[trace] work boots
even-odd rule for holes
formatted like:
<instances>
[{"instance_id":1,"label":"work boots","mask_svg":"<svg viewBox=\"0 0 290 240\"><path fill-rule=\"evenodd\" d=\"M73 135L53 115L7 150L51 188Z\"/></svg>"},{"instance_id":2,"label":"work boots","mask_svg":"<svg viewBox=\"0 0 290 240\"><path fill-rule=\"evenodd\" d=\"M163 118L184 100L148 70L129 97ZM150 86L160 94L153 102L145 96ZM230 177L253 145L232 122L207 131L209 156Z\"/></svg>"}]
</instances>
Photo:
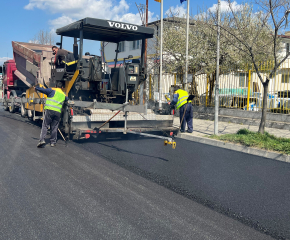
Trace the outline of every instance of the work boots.
<instances>
[{"instance_id":1,"label":"work boots","mask_svg":"<svg viewBox=\"0 0 290 240\"><path fill-rule=\"evenodd\" d=\"M39 143L37 145L38 149L39 148L43 147L46 143L44 140L43 141L39 141Z\"/></svg>"}]
</instances>

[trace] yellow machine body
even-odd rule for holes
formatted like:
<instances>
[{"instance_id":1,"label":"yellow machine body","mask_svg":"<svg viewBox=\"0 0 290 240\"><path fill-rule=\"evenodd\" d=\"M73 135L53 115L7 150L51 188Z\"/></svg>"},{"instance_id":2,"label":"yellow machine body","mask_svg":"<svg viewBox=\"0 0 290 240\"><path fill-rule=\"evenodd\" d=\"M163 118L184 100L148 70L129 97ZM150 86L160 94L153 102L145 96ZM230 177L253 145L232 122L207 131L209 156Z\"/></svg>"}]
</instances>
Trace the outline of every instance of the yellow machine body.
<instances>
[{"instance_id":1,"label":"yellow machine body","mask_svg":"<svg viewBox=\"0 0 290 240\"><path fill-rule=\"evenodd\" d=\"M34 87L32 87L26 90L26 98L27 98L29 102L25 104L25 108L29 110L34 110L38 112L43 112L44 108L44 104L32 104L33 100L33 98L45 98L46 100L47 96L45 94L38 92L35 91ZM40 87L44 87L43 85L39 84L38 86Z\"/></svg>"}]
</instances>

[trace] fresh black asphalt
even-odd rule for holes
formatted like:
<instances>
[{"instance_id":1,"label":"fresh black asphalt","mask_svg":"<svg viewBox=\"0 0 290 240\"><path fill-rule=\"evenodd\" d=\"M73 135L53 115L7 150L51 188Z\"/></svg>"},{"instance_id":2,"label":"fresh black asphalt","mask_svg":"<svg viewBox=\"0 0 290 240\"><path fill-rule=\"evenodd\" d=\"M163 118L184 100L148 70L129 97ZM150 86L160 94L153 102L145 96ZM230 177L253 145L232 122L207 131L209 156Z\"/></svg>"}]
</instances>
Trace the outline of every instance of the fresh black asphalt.
<instances>
[{"instance_id":1,"label":"fresh black asphalt","mask_svg":"<svg viewBox=\"0 0 290 240\"><path fill-rule=\"evenodd\" d=\"M162 140L121 134L114 135L102 134L96 139L90 139L85 141L69 142L67 148L61 139L54 149L48 145L42 149L36 148L41 126L22 119L19 115L6 112L0 109L0 225L0 239L181 239L278 239L290 239L290 198L289 175L290 165L286 163L179 139L175 151L169 146L163 146Z\"/></svg>"}]
</instances>

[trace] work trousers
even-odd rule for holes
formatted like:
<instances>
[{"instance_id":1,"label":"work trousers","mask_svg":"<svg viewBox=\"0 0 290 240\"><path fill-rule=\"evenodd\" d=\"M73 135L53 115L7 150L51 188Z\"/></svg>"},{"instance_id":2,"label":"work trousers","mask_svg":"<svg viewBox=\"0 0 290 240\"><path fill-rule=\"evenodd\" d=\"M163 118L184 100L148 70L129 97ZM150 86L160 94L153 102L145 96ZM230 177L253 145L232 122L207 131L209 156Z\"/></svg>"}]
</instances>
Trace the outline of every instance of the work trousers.
<instances>
[{"instance_id":1,"label":"work trousers","mask_svg":"<svg viewBox=\"0 0 290 240\"><path fill-rule=\"evenodd\" d=\"M50 139L50 143L51 143L55 144L57 140L57 132L61 113L51 110L45 110L45 114L42 126L40 137L40 141L44 141L47 134L48 127L50 126L51 135Z\"/></svg>"},{"instance_id":2,"label":"work trousers","mask_svg":"<svg viewBox=\"0 0 290 240\"><path fill-rule=\"evenodd\" d=\"M192 104L190 103L186 103L188 104L185 104L179 108L180 110L180 117L181 127L180 131L183 132L185 131L186 124L187 122L188 132L192 132L193 130L193 111ZM184 113L185 110L185 115ZM182 120L183 117L183 122ZM184 114L184 118L183 116Z\"/></svg>"}]
</instances>

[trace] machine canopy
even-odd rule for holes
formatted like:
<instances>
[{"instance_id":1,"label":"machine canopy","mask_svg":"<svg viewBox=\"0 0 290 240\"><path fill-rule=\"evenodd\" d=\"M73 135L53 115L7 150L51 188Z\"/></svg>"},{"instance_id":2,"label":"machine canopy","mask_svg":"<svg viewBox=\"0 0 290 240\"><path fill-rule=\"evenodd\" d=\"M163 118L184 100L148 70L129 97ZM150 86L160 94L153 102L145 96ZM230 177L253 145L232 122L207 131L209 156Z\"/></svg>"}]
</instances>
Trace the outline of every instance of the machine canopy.
<instances>
[{"instance_id":1,"label":"machine canopy","mask_svg":"<svg viewBox=\"0 0 290 240\"><path fill-rule=\"evenodd\" d=\"M97 19L93 18L85 18L80 20L58 29L55 31L58 35L76 38L80 38L80 31L83 30L83 39L87 39L92 40L108 42L113 42L115 43L123 41L132 41L145 39L149 38L153 38L154 33L154 29L133 24L118 22L119 21Z\"/></svg>"}]
</instances>

